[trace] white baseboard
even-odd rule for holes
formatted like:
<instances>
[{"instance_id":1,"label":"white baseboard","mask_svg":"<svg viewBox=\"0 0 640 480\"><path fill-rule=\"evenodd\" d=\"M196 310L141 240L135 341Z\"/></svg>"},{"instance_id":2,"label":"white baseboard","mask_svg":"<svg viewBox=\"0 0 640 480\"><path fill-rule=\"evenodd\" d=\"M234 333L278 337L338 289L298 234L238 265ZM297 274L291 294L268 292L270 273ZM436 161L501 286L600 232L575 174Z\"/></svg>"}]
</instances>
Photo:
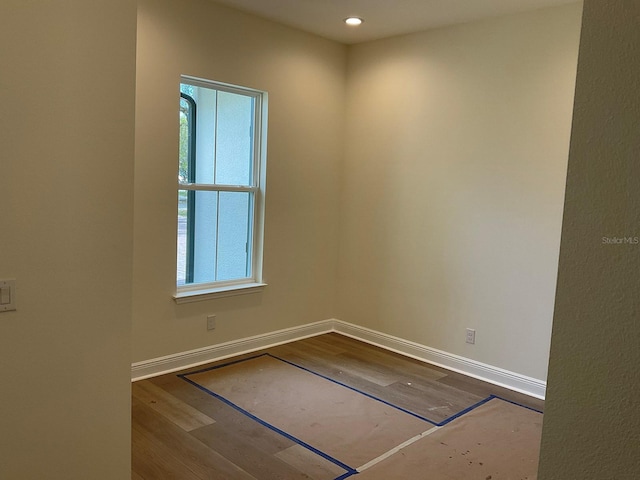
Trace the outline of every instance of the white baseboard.
<instances>
[{"instance_id":1,"label":"white baseboard","mask_svg":"<svg viewBox=\"0 0 640 480\"><path fill-rule=\"evenodd\" d=\"M334 331L339 333L427 363L460 373L512 390L541 399L545 399L546 387L546 382L453 354L439 350L373 330L345 322L337 320L334 323Z\"/></svg>"},{"instance_id":2,"label":"white baseboard","mask_svg":"<svg viewBox=\"0 0 640 480\"><path fill-rule=\"evenodd\" d=\"M139 362L132 363L132 382L201 365L212 362L298 340L327 333L333 332L334 320L326 320L305 325L254 336L197 349Z\"/></svg>"},{"instance_id":3,"label":"white baseboard","mask_svg":"<svg viewBox=\"0 0 640 480\"><path fill-rule=\"evenodd\" d=\"M302 339L327 333L334 332L428 363L541 399L545 398L546 382L493 366L396 337L335 319L327 320L237 340L132 364L132 382L200 365Z\"/></svg>"}]
</instances>

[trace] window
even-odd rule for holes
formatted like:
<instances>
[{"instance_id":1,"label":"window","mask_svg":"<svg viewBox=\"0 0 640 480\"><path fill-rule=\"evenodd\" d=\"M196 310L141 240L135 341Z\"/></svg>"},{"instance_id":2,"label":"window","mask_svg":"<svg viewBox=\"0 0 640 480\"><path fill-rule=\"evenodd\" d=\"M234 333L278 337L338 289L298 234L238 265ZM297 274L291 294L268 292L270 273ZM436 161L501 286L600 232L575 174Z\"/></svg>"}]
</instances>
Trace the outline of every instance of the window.
<instances>
[{"instance_id":1,"label":"window","mask_svg":"<svg viewBox=\"0 0 640 480\"><path fill-rule=\"evenodd\" d=\"M261 277L266 139L266 93L244 88L183 76L180 84L179 129L177 260L177 301L200 295L247 293L263 286Z\"/></svg>"}]
</instances>

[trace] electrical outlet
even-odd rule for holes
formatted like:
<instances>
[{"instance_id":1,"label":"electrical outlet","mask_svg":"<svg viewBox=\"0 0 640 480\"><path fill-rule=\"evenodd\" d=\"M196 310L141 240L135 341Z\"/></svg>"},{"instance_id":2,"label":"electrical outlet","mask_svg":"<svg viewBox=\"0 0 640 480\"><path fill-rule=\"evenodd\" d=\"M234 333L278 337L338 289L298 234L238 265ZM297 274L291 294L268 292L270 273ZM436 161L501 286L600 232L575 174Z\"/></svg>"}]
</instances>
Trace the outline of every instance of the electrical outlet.
<instances>
[{"instance_id":1,"label":"electrical outlet","mask_svg":"<svg viewBox=\"0 0 640 480\"><path fill-rule=\"evenodd\" d=\"M476 333L475 329L466 328L466 343L471 344L475 344L475 339Z\"/></svg>"},{"instance_id":2,"label":"electrical outlet","mask_svg":"<svg viewBox=\"0 0 640 480\"><path fill-rule=\"evenodd\" d=\"M216 315L211 315L207 316L207 330L214 330L216 327Z\"/></svg>"}]
</instances>

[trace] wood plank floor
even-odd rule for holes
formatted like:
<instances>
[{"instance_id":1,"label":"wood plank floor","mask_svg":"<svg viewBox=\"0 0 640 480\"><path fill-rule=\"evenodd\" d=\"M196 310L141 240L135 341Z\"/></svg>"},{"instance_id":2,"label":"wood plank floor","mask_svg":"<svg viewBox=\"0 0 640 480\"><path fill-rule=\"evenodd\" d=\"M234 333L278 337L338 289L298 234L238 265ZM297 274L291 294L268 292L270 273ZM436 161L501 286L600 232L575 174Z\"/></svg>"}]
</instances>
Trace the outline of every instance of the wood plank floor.
<instances>
[{"instance_id":1,"label":"wood plank floor","mask_svg":"<svg viewBox=\"0 0 640 480\"><path fill-rule=\"evenodd\" d=\"M311 478L296 468L296 462L304 461L296 452L296 443L244 415L223 402L191 385L176 375L205 368L201 367L137 382L132 385L132 480L158 480L181 479L185 480L224 479L236 480L305 479ZM237 359L268 353L437 422L444 420L490 395L495 395L540 410L545 406L542 401L386 351L338 334L326 334L253 353ZM229 359L209 365L229 363Z\"/></svg>"}]
</instances>

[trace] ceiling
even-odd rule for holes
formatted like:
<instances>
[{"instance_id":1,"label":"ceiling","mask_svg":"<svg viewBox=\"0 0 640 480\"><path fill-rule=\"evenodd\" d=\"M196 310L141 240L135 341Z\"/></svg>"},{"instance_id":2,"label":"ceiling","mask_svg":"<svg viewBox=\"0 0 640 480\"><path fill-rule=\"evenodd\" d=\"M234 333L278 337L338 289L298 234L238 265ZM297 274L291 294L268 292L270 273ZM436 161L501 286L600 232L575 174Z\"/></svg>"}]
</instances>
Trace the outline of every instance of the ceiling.
<instances>
[{"instance_id":1,"label":"ceiling","mask_svg":"<svg viewBox=\"0 0 640 480\"><path fill-rule=\"evenodd\" d=\"M577 0L214 0L219 3L297 28L346 44L351 44L420 31L458 23L463 23L481 19L563 4L573 3ZM350 27L344 24L343 19L349 16L358 16L364 19L364 23L358 27Z\"/></svg>"}]
</instances>

